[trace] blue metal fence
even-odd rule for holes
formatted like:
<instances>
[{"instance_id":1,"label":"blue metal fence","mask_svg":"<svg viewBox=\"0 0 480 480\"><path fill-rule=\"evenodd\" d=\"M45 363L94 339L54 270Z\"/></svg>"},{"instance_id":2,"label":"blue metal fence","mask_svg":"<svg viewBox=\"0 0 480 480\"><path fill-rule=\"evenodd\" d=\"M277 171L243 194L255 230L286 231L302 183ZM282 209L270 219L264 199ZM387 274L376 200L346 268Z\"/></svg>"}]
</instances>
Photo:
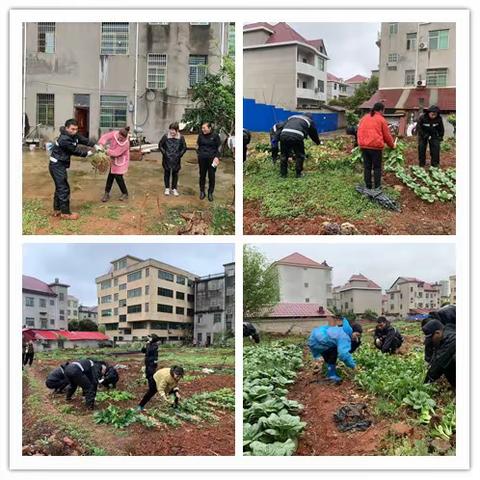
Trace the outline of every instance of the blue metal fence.
<instances>
[{"instance_id":1,"label":"blue metal fence","mask_svg":"<svg viewBox=\"0 0 480 480\"><path fill-rule=\"evenodd\" d=\"M300 113L297 111L290 111L271 105L259 103L252 99L243 98L243 127L253 132L268 132L275 123L286 120L289 116ZM313 113L313 117L319 133L334 131L338 128L338 113Z\"/></svg>"}]
</instances>

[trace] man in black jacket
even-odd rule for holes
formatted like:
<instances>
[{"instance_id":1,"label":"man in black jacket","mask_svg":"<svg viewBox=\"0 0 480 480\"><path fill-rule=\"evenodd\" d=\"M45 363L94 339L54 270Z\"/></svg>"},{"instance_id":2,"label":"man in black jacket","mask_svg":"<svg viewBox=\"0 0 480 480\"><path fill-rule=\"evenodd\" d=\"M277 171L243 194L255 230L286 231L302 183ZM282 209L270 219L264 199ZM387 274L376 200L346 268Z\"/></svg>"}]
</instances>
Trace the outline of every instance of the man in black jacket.
<instances>
[{"instance_id":1,"label":"man in black jacket","mask_svg":"<svg viewBox=\"0 0 480 480\"><path fill-rule=\"evenodd\" d=\"M305 114L297 114L288 118L280 134L280 147L281 151L280 166L280 173L283 178L287 177L288 169L288 159L293 153L296 161L296 177L298 178L302 176L303 165L305 157L304 140L309 136L316 145L320 144L316 126L310 113Z\"/></svg>"},{"instance_id":2,"label":"man in black jacket","mask_svg":"<svg viewBox=\"0 0 480 480\"><path fill-rule=\"evenodd\" d=\"M149 340L146 345L142 349L142 351L145 355L145 375L150 389L152 389L156 386L153 376L157 370L158 360L158 343L160 339L156 334L152 334Z\"/></svg>"},{"instance_id":3,"label":"man in black jacket","mask_svg":"<svg viewBox=\"0 0 480 480\"><path fill-rule=\"evenodd\" d=\"M60 134L50 151L49 171L53 179L55 185L55 189L53 207L53 215L68 220L75 220L79 218L78 213L72 213L70 209L70 190L67 171L70 166L70 162L71 156L88 157L94 153L90 150L79 149L79 145L84 145L90 147L94 147L96 143L78 134L78 123L73 119L68 119L60 130Z\"/></svg>"},{"instance_id":4,"label":"man in black jacket","mask_svg":"<svg viewBox=\"0 0 480 480\"><path fill-rule=\"evenodd\" d=\"M274 124L270 130L270 139L272 158L273 163L275 164L278 158L279 150L280 135L284 126L286 122L279 122Z\"/></svg>"},{"instance_id":5,"label":"man in black jacket","mask_svg":"<svg viewBox=\"0 0 480 480\"><path fill-rule=\"evenodd\" d=\"M438 320L433 319L421 328L425 336L425 350L429 349L431 353L428 359L429 368L425 379L425 383L431 383L437 380L444 375L454 390L456 386L456 335L455 328L450 324L445 326Z\"/></svg>"},{"instance_id":6,"label":"man in black jacket","mask_svg":"<svg viewBox=\"0 0 480 480\"><path fill-rule=\"evenodd\" d=\"M449 327L455 330L456 326L456 305L446 305L438 310L430 312L428 316L422 320L421 324L422 328L429 322L432 320L438 320L445 326L449 325ZM429 345L425 345L425 361L429 362L432 356L433 350L433 346L430 341Z\"/></svg>"},{"instance_id":7,"label":"man in black jacket","mask_svg":"<svg viewBox=\"0 0 480 480\"><path fill-rule=\"evenodd\" d=\"M117 384L119 380L119 375L117 369L113 366L108 365L107 364L105 373L101 379L99 380L99 384L109 389L111 389L109 388L115 389Z\"/></svg>"},{"instance_id":8,"label":"man in black jacket","mask_svg":"<svg viewBox=\"0 0 480 480\"><path fill-rule=\"evenodd\" d=\"M65 362L67 363L63 364L50 372L47 377L45 384L47 388L52 389L54 394L63 393L64 389L69 385L69 382L65 375L65 369L69 362Z\"/></svg>"},{"instance_id":9,"label":"man in black jacket","mask_svg":"<svg viewBox=\"0 0 480 480\"><path fill-rule=\"evenodd\" d=\"M260 341L260 337L258 332L254 325L249 322L243 322L243 337L247 337L251 339L257 343L257 345Z\"/></svg>"},{"instance_id":10,"label":"man in black jacket","mask_svg":"<svg viewBox=\"0 0 480 480\"><path fill-rule=\"evenodd\" d=\"M78 386L82 388L87 408L93 409L99 380L105 374L107 366L104 362L95 361L90 359L85 359L77 361L71 362L64 368L65 376L69 383L65 399L70 401Z\"/></svg>"},{"instance_id":11,"label":"man in black jacket","mask_svg":"<svg viewBox=\"0 0 480 480\"><path fill-rule=\"evenodd\" d=\"M439 108L433 105L423 114L418 119L416 128L418 137L418 146L419 166L426 166L426 157L427 145L430 149L431 166L435 167L439 167L440 163L440 145L443 140L444 134L444 127Z\"/></svg>"},{"instance_id":12,"label":"man in black jacket","mask_svg":"<svg viewBox=\"0 0 480 480\"><path fill-rule=\"evenodd\" d=\"M394 354L397 349L401 346L403 342L403 338L399 331L391 325L391 323L384 317L382 316L377 318L377 325L374 332L374 341L375 347L379 349L383 353Z\"/></svg>"}]
</instances>

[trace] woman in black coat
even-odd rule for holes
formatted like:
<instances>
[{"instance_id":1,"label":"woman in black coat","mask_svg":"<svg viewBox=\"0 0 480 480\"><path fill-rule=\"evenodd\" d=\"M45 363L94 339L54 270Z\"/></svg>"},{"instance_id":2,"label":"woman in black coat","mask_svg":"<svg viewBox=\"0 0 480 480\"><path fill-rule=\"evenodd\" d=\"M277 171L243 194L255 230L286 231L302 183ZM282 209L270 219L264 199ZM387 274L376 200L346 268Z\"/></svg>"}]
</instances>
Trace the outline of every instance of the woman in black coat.
<instances>
[{"instance_id":1,"label":"woman in black coat","mask_svg":"<svg viewBox=\"0 0 480 480\"><path fill-rule=\"evenodd\" d=\"M162 165L164 169L165 195L170 195L171 192L175 197L179 195L177 188L178 182L178 173L181 168L181 159L187 149L185 140L179 131L179 126L177 122L170 124L168 133L162 137L159 143L159 149L163 157Z\"/></svg>"},{"instance_id":2,"label":"woman in black coat","mask_svg":"<svg viewBox=\"0 0 480 480\"><path fill-rule=\"evenodd\" d=\"M204 122L201 127L201 132L198 136L197 143L197 151L199 167L199 177L200 199L204 200L205 196L206 177L208 172L208 200L213 202L213 195L215 184L215 177L216 169L219 163L219 149L221 145L220 135L213 131L211 122Z\"/></svg>"}]
</instances>

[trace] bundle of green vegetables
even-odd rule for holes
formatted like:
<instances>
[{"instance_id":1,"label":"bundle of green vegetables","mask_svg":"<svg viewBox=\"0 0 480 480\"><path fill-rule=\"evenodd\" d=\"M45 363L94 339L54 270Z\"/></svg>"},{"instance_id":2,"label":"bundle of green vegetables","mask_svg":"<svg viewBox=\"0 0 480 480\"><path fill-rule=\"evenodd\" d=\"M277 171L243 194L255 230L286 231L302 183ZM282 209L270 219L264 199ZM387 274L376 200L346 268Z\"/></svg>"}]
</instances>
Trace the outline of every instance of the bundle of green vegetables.
<instances>
[{"instance_id":1,"label":"bundle of green vegetables","mask_svg":"<svg viewBox=\"0 0 480 480\"><path fill-rule=\"evenodd\" d=\"M105 152L101 150L96 152L92 155L89 158L92 165L93 170L101 174L104 174L109 171L110 165L110 158Z\"/></svg>"}]
</instances>

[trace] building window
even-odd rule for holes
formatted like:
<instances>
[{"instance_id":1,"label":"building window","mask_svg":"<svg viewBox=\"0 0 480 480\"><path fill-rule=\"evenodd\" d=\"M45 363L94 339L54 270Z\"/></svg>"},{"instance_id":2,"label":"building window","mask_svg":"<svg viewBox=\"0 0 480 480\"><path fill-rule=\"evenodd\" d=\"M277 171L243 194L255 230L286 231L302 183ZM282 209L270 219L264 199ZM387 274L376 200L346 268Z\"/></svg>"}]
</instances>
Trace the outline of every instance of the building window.
<instances>
[{"instance_id":1,"label":"building window","mask_svg":"<svg viewBox=\"0 0 480 480\"><path fill-rule=\"evenodd\" d=\"M194 295L192 294L187 294L187 301L190 302L194 302Z\"/></svg>"},{"instance_id":2,"label":"building window","mask_svg":"<svg viewBox=\"0 0 480 480\"><path fill-rule=\"evenodd\" d=\"M55 22L40 22L36 25L38 26L38 52L51 54L55 53L55 30L56 26Z\"/></svg>"},{"instance_id":3,"label":"building window","mask_svg":"<svg viewBox=\"0 0 480 480\"><path fill-rule=\"evenodd\" d=\"M117 316L118 314L118 309L116 306L114 309L114 316Z\"/></svg>"},{"instance_id":4,"label":"building window","mask_svg":"<svg viewBox=\"0 0 480 480\"><path fill-rule=\"evenodd\" d=\"M50 325L55 325L55 320L54 319L50 319Z\"/></svg>"},{"instance_id":5,"label":"building window","mask_svg":"<svg viewBox=\"0 0 480 480\"><path fill-rule=\"evenodd\" d=\"M118 278L115 278L114 281L114 286L118 286Z\"/></svg>"},{"instance_id":6,"label":"building window","mask_svg":"<svg viewBox=\"0 0 480 480\"><path fill-rule=\"evenodd\" d=\"M182 307L178 307L177 305L175 313L178 315L184 315L185 313L185 309Z\"/></svg>"},{"instance_id":7,"label":"building window","mask_svg":"<svg viewBox=\"0 0 480 480\"><path fill-rule=\"evenodd\" d=\"M228 36L228 56L232 57L233 59L235 56L235 24L233 23L229 25Z\"/></svg>"},{"instance_id":8,"label":"building window","mask_svg":"<svg viewBox=\"0 0 480 480\"><path fill-rule=\"evenodd\" d=\"M427 87L428 86L445 87L447 84L447 68L441 68L439 69L427 69L426 78Z\"/></svg>"},{"instance_id":9,"label":"building window","mask_svg":"<svg viewBox=\"0 0 480 480\"><path fill-rule=\"evenodd\" d=\"M437 30L435 31L429 31L429 47L431 50L444 49L449 49L449 30Z\"/></svg>"},{"instance_id":10,"label":"building window","mask_svg":"<svg viewBox=\"0 0 480 480\"><path fill-rule=\"evenodd\" d=\"M220 313L214 313L214 315L213 322L216 323L220 323L222 320L222 314Z\"/></svg>"},{"instance_id":11,"label":"building window","mask_svg":"<svg viewBox=\"0 0 480 480\"><path fill-rule=\"evenodd\" d=\"M207 26L211 23L207 22L190 22L190 25L195 26Z\"/></svg>"},{"instance_id":12,"label":"building window","mask_svg":"<svg viewBox=\"0 0 480 480\"><path fill-rule=\"evenodd\" d=\"M34 297L26 297L25 300L25 306L28 307L34 307Z\"/></svg>"},{"instance_id":13,"label":"building window","mask_svg":"<svg viewBox=\"0 0 480 480\"><path fill-rule=\"evenodd\" d=\"M157 312L168 313L173 313L173 306L169 305L161 304L157 304Z\"/></svg>"},{"instance_id":14,"label":"building window","mask_svg":"<svg viewBox=\"0 0 480 480\"><path fill-rule=\"evenodd\" d=\"M127 264L127 260L125 259L118 260L120 261L114 263L114 270L118 270L121 269L126 268Z\"/></svg>"},{"instance_id":15,"label":"building window","mask_svg":"<svg viewBox=\"0 0 480 480\"><path fill-rule=\"evenodd\" d=\"M207 61L208 57L205 55L190 55L189 60L189 87L192 88L195 84L200 83L204 80L207 72Z\"/></svg>"},{"instance_id":16,"label":"building window","mask_svg":"<svg viewBox=\"0 0 480 480\"><path fill-rule=\"evenodd\" d=\"M186 279L187 281L186 277L179 275L177 275L176 282L177 284L184 285L186 284Z\"/></svg>"},{"instance_id":17,"label":"building window","mask_svg":"<svg viewBox=\"0 0 480 480\"><path fill-rule=\"evenodd\" d=\"M406 49L409 50L416 50L417 44L417 34L415 33L408 33L406 37L407 38L407 42Z\"/></svg>"},{"instance_id":18,"label":"building window","mask_svg":"<svg viewBox=\"0 0 480 480\"><path fill-rule=\"evenodd\" d=\"M147 88L155 90L164 89L166 88L167 69L167 54L148 53L147 56Z\"/></svg>"},{"instance_id":19,"label":"building window","mask_svg":"<svg viewBox=\"0 0 480 480\"><path fill-rule=\"evenodd\" d=\"M129 32L129 23L127 22L118 23L110 22L103 22L101 28L101 55L124 55L128 54Z\"/></svg>"},{"instance_id":20,"label":"building window","mask_svg":"<svg viewBox=\"0 0 480 480\"><path fill-rule=\"evenodd\" d=\"M145 312L149 312L149 303L145 303Z\"/></svg>"},{"instance_id":21,"label":"building window","mask_svg":"<svg viewBox=\"0 0 480 480\"><path fill-rule=\"evenodd\" d=\"M104 95L100 95L100 128L120 128L126 126L127 122L127 96Z\"/></svg>"},{"instance_id":22,"label":"building window","mask_svg":"<svg viewBox=\"0 0 480 480\"><path fill-rule=\"evenodd\" d=\"M194 312L193 309L187 309L187 315L188 317L192 317L194 316Z\"/></svg>"},{"instance_id":23,"label":"building window","mask_svg":"<svg viewBox=\"0 0 480 480\"><path fill-rule=\"evenodd\" d=\"M394 63L398 61L398 54L396 53L392 53L388 54L388 62L394 62Z\"/></svg>"},{"instance_id":24,"label":"building window","mask_svg":"<svg viewBox=\"0 0 480 480\"><path fill-rule=\"evenodd\" d=\"M149 295L149 285L146 285L145 288L145 295Z\"/></svg>"},{"instance_id":25,"label":"building window","mask_svg":"<svg viewBox=\"0 0 480 480\"><path fill-rule=\"evenodd\" d=\"M64 293L59 293L59 301L63 302L65 298L64 295Z\"/></svg>"},{"instance_id":26,"label":"building window","mask_svg":"<svg viewBox=\"0 0 480 480\"><path fill-rule=\"evenodd\" d=\"M322 93L324 93L325 89L324 85L324 81L322 80L318 80L317 85L318 90Z\"/></svg>"},{"instance_id":27,"label":"building window","mask_svg":"<svg viewBox=\"0 0 480 480\"><path fill-rule=\"evenodd\" d=\"M392 71L397 71L397 66L395 65L388 65L387 70Z\"/></svg>"},{"instance_id":28,"label":"building window","mask_svg":"<svg viewBox=\"0 0 480 480\"><path fill-rule=\"evenodd\" d=\"M127 275L127 282L130 282L135 281L142 278L142 274L141 270L138 270Z\"/></svg>"},{"instance_id":29,"label":"building window","mask_svg":"<svg viewBox=\"0 0 480 480\"><path fill-rule=\"evenodd\" d=\"M305 288L308 288L309 287L309 283L305 282L304 285Z\"/></svg>"},{"instance_id":30,"label":"building window","mask_svg":"<svg viewBox=\"0 0 480 480\"><path fill-rule=\"evenodd\" d=\"M305 303L309 303L310 301L310 299L309 298L305 298Z\"/></svg>"},{"instance_id":31,"label":"building window","mask_svg":"<svg viewBox=\"0 0 480 480\"><path fill-rule=\"evenodd\" d=\"M178 292L177 290L176 295L176 299L183 300L185 300L185 294L182 292Z\"/></svg>"},{"instance_id":32,"label":"building window","mask_svg":"<svg viewBox=\"0 0 480 480\"><path fill-rule=\"evenodd\" d=\"M125 307L126 305L126 299L121 299L119 302L119 307Z\"/></svg>"},{"instance_id":33,"label":"building window","mask_svg":"<svg viewBox=\"0 0 480 480\"><path fill-rule=\"evenodd\" d=\"M105 289L111 288L111 280L105 280L100 283L100 287L102 290Z\"/></svg>"},{"instance_id":34,"label":"building window","mask_svg":"<svg viewBox=\"0 0 480 480\"><path fill-rule=\"evenodd\" d=\"M405 86L410 86L415 85L415 70L406 70L405 73Z\"/></svg>"},{"instance_id":35,"label":"building window","mask_svg":"<svg viewBox=\"0 0 480 480\"><path fill-rule=\"evenodd\" d=\"M50 302L49 302L51 306L54 306L55 305L55 301L54 300L50 300Z\"/></svg>"},{"instance_id":36,"label":"building window","mask_svg":"<svg viewBox=\"0 0 480 480\"><path fill-rule=\"evenodd\" d=\"M158 272L158 278L164 280L172 282L174 281L174 275L171 273L166 271L160 270Z\"/></svg>"},{"instance_id":37,"label":"building window","mask_svg":"<svg viewBox=\"0 0 480 480\"><path fill-rule=\"evenodd\" d=\"M101 316L104 317L108 317L112 316L112 309L103 309L105 310L101 310Z\"/></svg>"},{"instance_id":38,"label":"building window","mask_svg":"<svg viewBox=\"0 0 480 480\"><path fill-rule=\"evenodd\" d=\"M115 293L114 296L114 302L117 302L118 301L118 297L119 297L118 293Z\"/></svg>"},{"instance_id":39,"label":"building window","mask_svg":"<svg viewBox=\"0 0 480 480\"><path fill-rule=\"evenodd\" d=\"M37 94L37 124L40 124L44 126L54 126L54 94Z\"/></svg>"},{"instance_id":40,"label":"building window","mask_svg":"<svg viewBox=\"0 0 480 480\"><path fill-rule=\"evenodd\" d=\"M127 307L127 314L130 313L140 313L142 310L142 305L140 304L136 304L138 305L131 305Z\"/></svg>"},{"instance_id":41,"label":"building window","mask_svg":"<svg viewBox=\"0 0 480 480\"><path fill-rule=\"evenodd\" d=\"M120 284L119 286L119 290L125 290L127 288L127 284L123 283L125 284Z\"/></svg>"},{"instance_id":42,"label":"building window","mask_svg":"<svg viewBox=\"0 0 480 480\"><path fill-rule=\"evenodd\" d=\"M41 299L43 298L39 299L39 306L43 308L47 307L46 306L46 299Z\"/></svg>"},{"instance_id":43,"label":"building window","mask_svg":"<svg viewBox=\"0 0 480 480\"><path fill-rule=\"evenodd\" d=\"M145 270L145 276L148 277L149 277L149 268L148 266Z\"/></svg>"},{"instance_id":44,"label":"building window","mask_svg":"<svg viewBox=\"0 0 480 480\"><path fill-rule=\"evenodd\" d=\"M171 298L173 298L174 291L172 290L160 287L159 287L157 292L159 296L163 296Z\"/></svg>"},{"instance_id":45,"label":"building window","mask_svg":"<svg viewBox=\"0 0 480 480\"><path fill-rule=\"evenodd\" d=\"M389 33L390 35L397 34L398 32L398 23L390 23L389 26Z\"/></svg>"},{"instance_id":46,"label":"building window","mask_svg":"<svg viewBox=\"0 0 480 480\"><path fill-rule=\"evenodd\" d=\"M140 287L133 289L127 291L127 298L129 298L140 297L142 294L142 288Z\"/></svg>"},{"instance_id":47,"label":"building window","mask_svg":"<svg viewBox=\"0 0 480 480\"><path fill-rule=\"evenodd\" d=\"M317 56L317 66L320 71L325 71L325 62L324 58L319 56L318 58Z\"/></svg>"},{"instance_id":48,"label":"building window","mask_svg":"<svg viewBox=\"0 0 480 480\"><path fill-rule=\"evenodd\" d=\"M101 299L101 304L111 303L112 299L112 296L110 295L105 295L107 296L102 296Z\"/></svg>"}]
</instances>

